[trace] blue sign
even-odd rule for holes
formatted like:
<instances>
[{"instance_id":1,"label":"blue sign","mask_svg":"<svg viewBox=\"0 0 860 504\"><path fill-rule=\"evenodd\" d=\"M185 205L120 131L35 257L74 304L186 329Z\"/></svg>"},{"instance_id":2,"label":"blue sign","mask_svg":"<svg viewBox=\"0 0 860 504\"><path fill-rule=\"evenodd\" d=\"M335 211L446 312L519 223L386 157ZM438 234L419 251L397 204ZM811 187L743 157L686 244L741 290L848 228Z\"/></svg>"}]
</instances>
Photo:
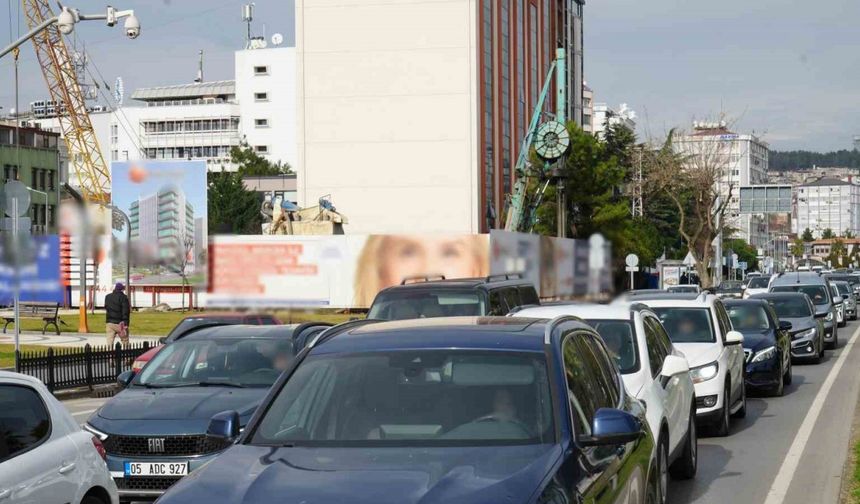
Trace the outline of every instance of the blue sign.
<instances>
[{"instance_id":1,"label":"blue sign","mask_svg":"<svg viewBox=\"0 0 860 504\"><path fill-rule=\"evenodd\" d=\"M12 306L14 297L14 287L16 280L20 283L20 301L53 302L62 303L64 299L63 288L61 284L60 251L59 237L55 235L39 235L31 237L35 254L34 260L30 261L18 268L12 266L6 263L0 265L0 306Z\"/></svg>"}]
</instances>

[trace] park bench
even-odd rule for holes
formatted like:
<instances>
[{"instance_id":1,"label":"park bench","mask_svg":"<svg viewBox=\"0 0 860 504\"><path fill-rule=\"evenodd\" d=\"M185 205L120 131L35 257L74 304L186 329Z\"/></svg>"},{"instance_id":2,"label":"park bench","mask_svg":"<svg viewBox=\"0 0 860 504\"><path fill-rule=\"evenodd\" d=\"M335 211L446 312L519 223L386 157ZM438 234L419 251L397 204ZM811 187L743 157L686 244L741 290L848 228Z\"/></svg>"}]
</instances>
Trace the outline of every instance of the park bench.
<instances>
[{"instance_id":1,"label":"park bench","mask_svg":"<svg viewBox=\"0 0 860 504\"><path fill-rule=\"evenodd\" d=\"M53 325L57 335L61 335L58 325L60 321L58 315L59 303L45 302L19 302L19 317L22 319L41 319L44 323L42 330L43 336L48 326ZM3 332L5 334L9 325L15 323L14 311L4 311L2 316L5 321Z\"/></svg>"}]
</instances>

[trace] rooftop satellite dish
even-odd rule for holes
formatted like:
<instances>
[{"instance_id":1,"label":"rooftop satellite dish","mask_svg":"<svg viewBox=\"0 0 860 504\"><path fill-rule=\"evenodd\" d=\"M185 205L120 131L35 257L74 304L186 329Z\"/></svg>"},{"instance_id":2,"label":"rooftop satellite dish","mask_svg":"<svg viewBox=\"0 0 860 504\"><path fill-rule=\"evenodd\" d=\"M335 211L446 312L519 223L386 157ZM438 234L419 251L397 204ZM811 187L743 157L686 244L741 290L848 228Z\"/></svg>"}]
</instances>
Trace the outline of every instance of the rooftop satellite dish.
<instances>
[{"instance_id":1,"label":"rooftop satellite dish","mask_svg":"<svg viewBox=\"0 0 860 504\"><path fill-rule=\"evenodd\" d=\"M284 43L284 38L282 34L280 33L274 33L271 38L271 42L273 46L279 46Z\"/></svg>"},{"instance_id":2,"label":"rooftop satellite dish","mask_svg":"<svg viewBox=\"0 0 860 504\"><path fill-rule=\"evenodd\" d=\"M114 88L114 98L117 105L122 105L124 97L124 85L123 81L121 77L117 77L115 81Z\"/></svg>"}]
</instances>

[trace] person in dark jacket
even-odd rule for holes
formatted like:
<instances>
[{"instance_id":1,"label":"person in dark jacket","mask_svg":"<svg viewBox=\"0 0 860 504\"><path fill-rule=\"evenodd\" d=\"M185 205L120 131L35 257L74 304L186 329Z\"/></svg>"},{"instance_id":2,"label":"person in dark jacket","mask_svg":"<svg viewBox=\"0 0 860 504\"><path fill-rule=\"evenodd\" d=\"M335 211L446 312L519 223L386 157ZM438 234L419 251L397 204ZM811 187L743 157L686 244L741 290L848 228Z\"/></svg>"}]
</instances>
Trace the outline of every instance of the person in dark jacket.
<instances>
[{"instance_id":1,"label":"person in dark jacket","mask_svg":"<svg viewBox=\"0 0 860 504\"><path fill-rule=\"evenodd\" d=\"M129 342L129 335L128 328L130 320L130 303L128 298L124 292L125 287L122 282L117 282L113 291L105 297L106 321L106 333L108 346L112 348L116 337L120 338L123 347L127 347Z\"/></svg>"}]
</instances>

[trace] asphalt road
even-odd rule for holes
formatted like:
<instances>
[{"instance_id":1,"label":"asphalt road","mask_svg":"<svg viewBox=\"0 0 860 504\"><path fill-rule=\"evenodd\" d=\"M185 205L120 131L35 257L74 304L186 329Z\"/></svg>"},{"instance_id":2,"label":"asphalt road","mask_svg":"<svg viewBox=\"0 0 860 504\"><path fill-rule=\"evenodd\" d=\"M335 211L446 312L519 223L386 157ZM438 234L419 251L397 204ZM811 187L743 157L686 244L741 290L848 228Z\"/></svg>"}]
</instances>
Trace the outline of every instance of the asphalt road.
<instances>
[{"instance_id":1,"label":"asphalt road","mask_svg":"<svg viewBox=\"0 0 860 504\"><path fill-rule=\"evenodd\" d=\"M826 358L818 365L794 365L792 382L783 398L749 397L746 419L733 420L730 436L724 438L702 437L699 442L699 465L696 479L689 481L671 481L668 502L672 504L692 503L703 504L718 503L755 504L783 502L787 504L838 503L843 465L847 454L851 425L860 388L860 342L853 346L844 358L840 368L828 379L860 326L857 322L849 322L848 326L839 330L839 349L827 352Z\"/></svg>"},{"instance_id":2,"label":"asphalt road","mask_svg":"<svg viewBox=\"0 0 860 504\"><path fill-rule=\"evenodd\" d=\"M733 420L730 436L724 438L702 437L699 442L699 469L694 481L670 481L669 503L724 504L777 504L838 503L843 465L847 454L851 425L860 391L860 347L860 324L850 321L848 326L839 330L840 341L838 350L827 352L827 356L819 365L794 365L793 382L782 398L748 397L748 410L746 419ZM83 423L106 399L78 399L65 402L77 421ZM858 341L847 351L851 339Z\"/></svg>"}]
</instances>

